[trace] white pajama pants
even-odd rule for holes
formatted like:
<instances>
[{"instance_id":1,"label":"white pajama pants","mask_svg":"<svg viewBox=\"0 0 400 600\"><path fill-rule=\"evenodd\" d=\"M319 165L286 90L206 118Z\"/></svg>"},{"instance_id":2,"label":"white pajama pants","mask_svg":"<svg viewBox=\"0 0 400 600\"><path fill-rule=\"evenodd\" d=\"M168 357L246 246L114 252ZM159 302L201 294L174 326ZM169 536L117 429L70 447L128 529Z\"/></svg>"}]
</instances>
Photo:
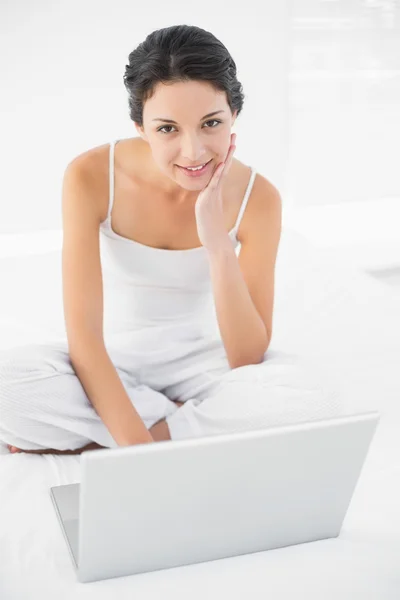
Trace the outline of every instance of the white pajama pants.
<instances>
[{"instance_id":1,"label":"white pajama pants","mask_svg":"<svg viewBox=\"0 0 400 600\"><path fill-rule=\"evenodd\" d=\"M321 381L316 370L295 357L268 350L262 363L230 369L220 343L212 342L207 349L203 344L204 352L181 353L157 363L153 355L151 363L140 362L140 352L121 348L108 353L132 403L148 429L161 419L166 419L172 440L272 427L340 416L342 411L340 395L332 386ZM118 446L89 400L71 364L66 340L43 344L27 345L0 351L0 445L13 445L25 450L47 449L74 450L93 442L112 448ZM179 407L171 400L180 400L185 404Z\"/></svg>"}]
</instances>

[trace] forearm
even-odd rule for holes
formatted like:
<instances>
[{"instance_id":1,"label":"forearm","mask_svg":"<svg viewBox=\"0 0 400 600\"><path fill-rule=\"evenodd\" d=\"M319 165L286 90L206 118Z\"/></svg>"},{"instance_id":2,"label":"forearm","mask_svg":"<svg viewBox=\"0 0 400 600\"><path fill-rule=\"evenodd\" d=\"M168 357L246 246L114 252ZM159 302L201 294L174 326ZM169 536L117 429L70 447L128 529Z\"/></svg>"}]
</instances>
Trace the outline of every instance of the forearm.
<instances>
[{"instance_id":1,"label":"forearm","mask_svg":"<svg viewBox=\"0 0 400 600\"><path fill-rule=\"evenodd\" d=\"M210 268L216 311L221 337L223 341L230 367L235 368L248 364L256 364L261 362L268 346L268 335L264 323L255 307L240 269L239 263L233 247L230 242L222 245L220 249L209 254Z\"/></svg>"},{"instance_id":2,"label":"forearm","mask_svg":"<svg viewBox=\"0 0 400 600\"><path fill-rule=\"evenodd\" d=\"M91 403L117 444L121 447L154 441L143 421L134 407L104 346L100 341L90 339L86 344L82 343L78 351L71 355L71 361L75 371Z\"/></svg>"}]
</instances>

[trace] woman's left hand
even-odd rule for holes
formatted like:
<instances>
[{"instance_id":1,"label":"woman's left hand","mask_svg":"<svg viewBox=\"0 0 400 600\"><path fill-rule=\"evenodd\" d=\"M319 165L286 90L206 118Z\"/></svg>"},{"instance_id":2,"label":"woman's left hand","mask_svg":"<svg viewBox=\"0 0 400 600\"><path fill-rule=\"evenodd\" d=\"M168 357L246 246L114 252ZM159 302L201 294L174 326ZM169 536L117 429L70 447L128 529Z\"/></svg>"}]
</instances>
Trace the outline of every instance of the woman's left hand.
<instances>
[{"instance_id":1,"label":"woman's left hand","mask_svg":"<svg viewBox=\"0 0 400 600\"><path fill-rule=\"evenodd\" d=\"M236 148L235 144L236 138L236 134L231 134L231 142L225 162L219 163L213 173L208 184L200 193L196 201L195 208L195 212L198 235L202 245L210 251L216 250L228 242L228 234L224 222L223 204L221 191L223 182L231 165L233 154Z\"/></svg>"}]
</instances>

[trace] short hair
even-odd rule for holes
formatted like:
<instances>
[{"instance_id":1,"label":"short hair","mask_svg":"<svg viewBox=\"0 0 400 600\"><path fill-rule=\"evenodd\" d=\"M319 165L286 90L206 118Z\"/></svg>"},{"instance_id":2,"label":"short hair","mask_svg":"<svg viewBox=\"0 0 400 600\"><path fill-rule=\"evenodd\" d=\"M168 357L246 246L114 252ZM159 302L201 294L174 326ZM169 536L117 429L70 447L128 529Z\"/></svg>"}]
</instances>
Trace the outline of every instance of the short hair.
<instances>
[{"instance_id":1,"label":"short hair","mask_svg":"<svg viewBox=\"0 0 400 600\"><path fill-rule=\"evenodd\" d=\"M149 34L129 55L129 63L125 68L123 79L128 93L128 103L131 120L143 127L143 110L144 102L153 96L157 83L173 83L193 80L210 82L217 90L226 92L227 101L232 113L236 110L239 116L243 106L244 96L241 83L236 78L236 65L227 48L211 33L199 27L182 24L156 30Z\"/></svg>"}]
</instances>

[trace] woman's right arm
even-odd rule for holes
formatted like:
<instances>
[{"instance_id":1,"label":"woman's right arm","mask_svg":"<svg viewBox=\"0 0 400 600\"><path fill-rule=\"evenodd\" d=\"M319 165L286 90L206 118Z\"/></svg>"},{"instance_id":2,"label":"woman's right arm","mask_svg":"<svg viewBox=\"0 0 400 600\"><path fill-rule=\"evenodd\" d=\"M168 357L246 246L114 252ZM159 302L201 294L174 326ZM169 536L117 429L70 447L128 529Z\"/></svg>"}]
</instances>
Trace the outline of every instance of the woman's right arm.
<instances>
[{"instance_id":1,"label":"woman's right arm","mask_svg":"<svg viewBox=\"0 0 400 600\"><path fill-rule=\"evenodd\" d=\"M107 352L103 335L103 288L99 242L100 210L96 198L95 187L85 157L79 156L67 166L63 179L62 198L63 240L62 253L63 306L70 360L77 375L91 403L118 445L125 446L154 441L131 401Z\"/></svg>"}]
</instances>

